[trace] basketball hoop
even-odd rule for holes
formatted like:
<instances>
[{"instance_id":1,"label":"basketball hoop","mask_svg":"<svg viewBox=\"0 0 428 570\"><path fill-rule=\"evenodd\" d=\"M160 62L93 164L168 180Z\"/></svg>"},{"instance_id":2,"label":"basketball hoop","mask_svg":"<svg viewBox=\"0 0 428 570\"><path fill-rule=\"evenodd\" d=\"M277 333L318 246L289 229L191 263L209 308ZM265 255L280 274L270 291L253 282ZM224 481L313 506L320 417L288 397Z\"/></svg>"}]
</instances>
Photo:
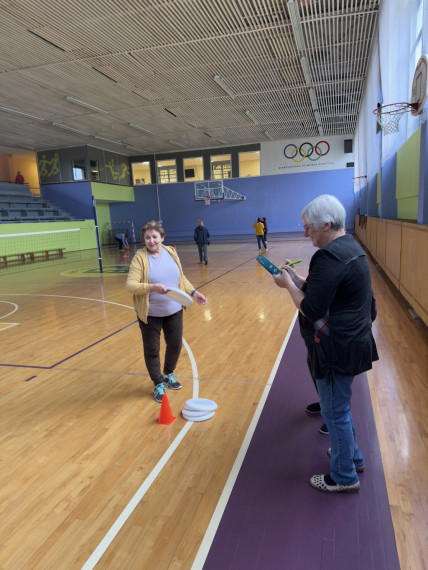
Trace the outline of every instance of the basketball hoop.
<instances>
[{"instance_id":1,"label":"basketball hoop","mask_svg":"<svg viewBox=\"0 0 428 570\"><path fill-rule=\"evenodd\" d=\"M385 136L399 131L399 122L403 114L413 110L417 104L413 103L402 102L400 103L394 103L386 105L378 105L376 109L373 110L373 113L376 117L378 123L382 129Z\"/></svg>"},{"instance_id":2,"label":"basketball hoop","mask_svg":"<svg viewBox=\"0 0 428 570\"><path fill-rule=\"evenodd\" d=\"M210 201L211 197L210 195L206 195L205 197L204 195L205 206L209 206L210 205Z\"/></svg>"},{"instance_id":3,"label":"basketball hoop","mask_svg":"<svg viewBox=\"0 0 428 570\"><path fill-rule=\"evenodd\" d=\"M367 176L359 176L353 178L354 182L354 186L359 188L360 187L362 186L364 182L367 178Z\"/></svg>"}]
</instances>

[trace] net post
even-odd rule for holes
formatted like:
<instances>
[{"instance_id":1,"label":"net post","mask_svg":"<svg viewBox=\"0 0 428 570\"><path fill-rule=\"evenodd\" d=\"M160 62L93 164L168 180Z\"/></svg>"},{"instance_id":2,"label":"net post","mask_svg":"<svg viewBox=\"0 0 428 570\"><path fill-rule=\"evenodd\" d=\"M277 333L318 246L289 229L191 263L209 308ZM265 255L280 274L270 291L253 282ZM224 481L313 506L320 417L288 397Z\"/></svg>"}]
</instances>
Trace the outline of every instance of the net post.
<instances>
[{"instance_id":1,"label":"net post","mask_svg":"<svg viewBox=\"0 0 428 570\"><path fill-rule=\"evenodd\" d=\"M99 236L99 232L97 218L95 203L95 199L93 195L92 196L92 202L94 219L95 225L96 235L98 254L100 273L103 273L103 269L101 251L100 241Z\"/></svg>"}]
</instances>

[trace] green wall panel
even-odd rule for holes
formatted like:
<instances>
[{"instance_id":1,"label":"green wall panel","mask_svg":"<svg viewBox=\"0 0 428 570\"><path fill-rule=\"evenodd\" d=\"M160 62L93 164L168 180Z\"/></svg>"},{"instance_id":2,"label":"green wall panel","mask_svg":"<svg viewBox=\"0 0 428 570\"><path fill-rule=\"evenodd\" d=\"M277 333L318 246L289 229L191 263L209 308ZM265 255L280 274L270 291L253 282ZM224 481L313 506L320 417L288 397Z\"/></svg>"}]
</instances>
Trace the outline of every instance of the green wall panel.
<instances>
[{"instance_id":1,"label":"green wall panel","mask_svg":"<svg viewBox=\"0 0 428 570\"><path fill-rule=\"evenodd\" d=\"M101 245L105 245L109 243L109 229L111 222L109 203L96 201L96 208L99 233Z\"/></svg>"},{"instance_id":2,"label":"green wall panel","mask_svg":"<svg viewBox=\"0 0 428 570\"><path fill-rule=\"evenodd\" d=\"M417 219L418 203L419 179L420 151L421 132L419 128L402 147L397 151L397 170L396 187L397 209L397 217L400 219L408 219L412 220Z\"/></svg>"},{"instance_id":3,"label":"green wall panel","mask_svg":"<svg viewBox=\"0 0 428 570\"><path fill-rule=\"evenodd\" d=\"M397 218L407 220L413 220L412 221L417 219L418 202L418 196L414 197L404 198L397 200Z\"/></svg>"},{"instance_id":4,"label":"green wall panel","mask_svg":"<svg viewBox=\"0 0 428 570\"><path fill-rule=\"evenodd\" d=\"M117 185L92 182L91 186L92 188L92 193L97 201L103 200L108 201L130 202L134 202L134 191L133 187L127 186L119 186Z\"/></svg>"}]
</instances>

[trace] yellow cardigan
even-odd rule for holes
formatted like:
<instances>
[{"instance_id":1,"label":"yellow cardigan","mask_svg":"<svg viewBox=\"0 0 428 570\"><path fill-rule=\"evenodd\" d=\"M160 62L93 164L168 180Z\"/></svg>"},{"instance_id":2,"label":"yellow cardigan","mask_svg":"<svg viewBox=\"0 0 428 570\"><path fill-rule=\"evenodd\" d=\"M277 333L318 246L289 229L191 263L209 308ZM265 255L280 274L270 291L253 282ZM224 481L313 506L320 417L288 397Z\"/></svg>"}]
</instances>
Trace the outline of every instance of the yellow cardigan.
<instances>
[{"instance_id":1,"label":"yellow cardigan","mask_svg":"<svg viewBox=\"0 0 428 570\"><path fill-rule=\"evenodd\" d=\"M260 236L264 235L264 224L261 222L257 222L253 224L254 229L255 227L255 232L256 236Z\"/></svg>"},{"instance_id":2,"label":"yellow cardigan","mask_svg":"<svg viewBox=\"0 0 428 570\"><path fill-rule=\"evenodd\" d=\"M133 294L133 306L140 320L147 324L147 318L149 310L149 298L150 286L148 282L148 258L147 249L144 247L136 252L130 266L126 283L126 290ZM170 246L162 246L173 258L177 264L180 272L179 283L179 288L189 294L194 290L193 285L188 281L183 272L179 258L174 248Z\"/></svg>"}]
</instances>

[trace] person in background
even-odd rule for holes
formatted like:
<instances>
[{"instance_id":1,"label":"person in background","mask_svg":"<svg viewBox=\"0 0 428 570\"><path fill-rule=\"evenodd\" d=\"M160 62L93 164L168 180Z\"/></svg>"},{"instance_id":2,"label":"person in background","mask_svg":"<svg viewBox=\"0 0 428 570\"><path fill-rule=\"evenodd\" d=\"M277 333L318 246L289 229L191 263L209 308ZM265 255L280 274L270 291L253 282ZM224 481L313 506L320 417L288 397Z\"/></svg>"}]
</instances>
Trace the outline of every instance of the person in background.
<instances>
[{"instance_id":1,"label":"person in background","mask_svg":"<svg viewBox=\"0 0 428 570\"><path fill-rule=\"evenodd\" d=\"M115 238L118 243L119 247L119 249L122 253L127 247L128 249L128 239L125 233L119 233L115 235Z\"/></svg>"},{"instance_id":2,"label":"person in background","mask_svg":"<svg viewBox=\"0 0 428 570\"><path fill-rule=\"evenodd\" d=\"M194 239L197 245L199 253L200 263L207 265L208 263L207 250L208 252L208 246L210 243L210 234L206 227L205 228L202 220L198 220L197 225L194 231Z\"/></svg>"},{"instance_id":3,"label":"person in background","mask_svg":"<svg viewBox=\"0 0 428 570\"><path fill-rule=\"evenodd\" d=\"M264 226L260 217L258 217L256 222L253 224L253 228L255 228L255 234L257 239L259 251L259 253L263 253L266 251L268 251L264 236ZM264 248L263 252L262 252L261 248L262 244Z\"/></svg>"},{"instance_id":4,"label":"person in background","mask_svg":"<svg viewBox=\"0 0 428 570\"><path fill-rule=\"evenodd\" d=\"M22 175L20 171L18 171L16 175L15 182L15 183L20 184L24 184L25 180L23 175Z\"/></svg>"},{"instance_id":5,"label":"person in background","mask_svg":"<svg viewBox=\"0 0 428 570\"><path fill-rule=\"evenodd\" d=\"M364 252L352 236L345 233L345 209L338 199L330 195L320 195L303 209L301 216L306 234L318 249L312 257L307 278L298 275L293 266L285 266L280 275L272 276L279 287L286 288L299 312L306 319L304 339L308 331L308 323L312 324L313 342L308 347L311 352L308 359L312 375L316 380L320 400L321 412L327 425L331 446L327 452L330 458L330 472L325 475L313 475L309 484L320 491L357 493L361 485L357 473L364 471L364 458L357 444L351 409L352 384L355 376L372 368L372 362L379 359L372 332L372 322L376 316L376 307L371 285L370 267Z\"/></svg>"},{"instance_id":6,"label":"person in background","mask_svg":"<svg viewBox=\"0 0 428 570\"><path fill-rule=\"evenodd\" d=\"M148 221L140 231L141 240L146 246L138 250L131 262L126 283L126 289L133 294L133 302L142 336L145 362L151 379L154 384L154 401L161 403L166 388L177 390L183 387L175 378L174 373L182 347L183 323L183 307L165 295L170 288L179 288L192 296L199 305L205 305L207 301L204 295L197 291L184 275L180 261L174 247L163 245L165 231L159 221ZM163 369L161 369L160 354L160 335L163 330L166 347Z\"/></svg>"},{"instance_id":7,"label":"person in background","mask_svg":"<svg viewBox=\"0 0 428 570\"><path fill-rule=\"evenodd\" d=\"M267 226L266 217L262 217L261 220L264 226L264 238L267 245L267 238L268 228Z\"/></svg>"}]
</instances>

